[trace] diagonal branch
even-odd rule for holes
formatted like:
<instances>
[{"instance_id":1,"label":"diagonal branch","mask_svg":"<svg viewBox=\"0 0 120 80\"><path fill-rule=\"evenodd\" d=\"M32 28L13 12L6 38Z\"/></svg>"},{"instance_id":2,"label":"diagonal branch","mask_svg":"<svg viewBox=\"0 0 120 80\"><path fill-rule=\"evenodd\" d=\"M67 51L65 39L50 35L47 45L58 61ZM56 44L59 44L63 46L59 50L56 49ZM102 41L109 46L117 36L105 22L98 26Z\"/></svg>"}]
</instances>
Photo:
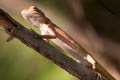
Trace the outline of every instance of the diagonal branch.
<instances>
[{"instance_id":1,"label":"diagonal branch","mask_svg":"<svg viewBox=\"0 0 120 80\"><path fill-rule=\"evenodd\" d=\"M47 58L53 62L57 65L65 70L74 76L82 80L109 80L107 79L103 76L102 75L99 79L99 77L95 71L91 69L87 68L71 59L71 58L68 57L58 50L49 44L48 44L41 39L36 37L39 34L34 34L29 30L27 29L11 17L6 12L1 9L0 10L0 26L2 26L10 36L14 37L18 39L23 43L29 47L30 47L36 51L40 54Z\"/></svg>"}]
</instances>

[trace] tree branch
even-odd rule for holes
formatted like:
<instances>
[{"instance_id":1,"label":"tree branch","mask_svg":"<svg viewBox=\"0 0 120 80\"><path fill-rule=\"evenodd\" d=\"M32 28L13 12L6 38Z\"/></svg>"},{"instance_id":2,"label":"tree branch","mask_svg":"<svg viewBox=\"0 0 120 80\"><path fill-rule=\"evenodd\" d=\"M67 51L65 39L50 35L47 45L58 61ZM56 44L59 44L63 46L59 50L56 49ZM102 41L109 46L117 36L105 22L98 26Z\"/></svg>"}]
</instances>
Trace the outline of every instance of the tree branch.
<instances>
[{"instance_id":1,"label":"tree branch","mask_svg":"<svg viewBox=\"0 0 120 80\"><path fill-rule=\"evenodd\" d=\"M49 44L45 42L42 39L35 37L39 35L37 34L36 34L31 31L27 29L11 17L6 12L1 9L0 10L0 26L2 26L10 36L14 37L18 39L23 43L29 47L30 47L36 51L40 54L52 61L57 65L65 70L74 76L82 80L109 80L107 79L103 76L100 77L94 70L87 68L68 57L58 50Z\"/></svg>"}]
</instances>

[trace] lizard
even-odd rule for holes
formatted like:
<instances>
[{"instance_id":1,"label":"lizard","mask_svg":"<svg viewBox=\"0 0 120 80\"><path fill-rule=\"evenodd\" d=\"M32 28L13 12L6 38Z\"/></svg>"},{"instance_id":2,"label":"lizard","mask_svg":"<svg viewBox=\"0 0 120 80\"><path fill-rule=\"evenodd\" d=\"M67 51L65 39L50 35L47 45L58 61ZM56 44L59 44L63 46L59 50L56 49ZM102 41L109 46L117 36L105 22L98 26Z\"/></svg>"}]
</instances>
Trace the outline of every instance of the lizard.
<instances>
[{"instance_id":1,"label":"lizard","mask_svg":"<svg viewBox=\"0 0 120 80\"><path fill-rule=\"evenodd\" d=\"M97 61L97 60L94 59L92 55L88 52L79 44L74 40L64 31L56 25L49 19L46 16L40 9L35 6L31 6L28 8L26 8L21 11L21 13L23 17L27 22L40 29L41 33L40 38L43 38L47 43L49 38L50 40L54 41L53 42L65 51L69 53L74 57L80 61L78 62L82 64L86 67L93 69L97 72L104 75L106 77L110 79L111 80L116 80L111 76L112 75L108 73Z\"/></svg>"}]
</instances>

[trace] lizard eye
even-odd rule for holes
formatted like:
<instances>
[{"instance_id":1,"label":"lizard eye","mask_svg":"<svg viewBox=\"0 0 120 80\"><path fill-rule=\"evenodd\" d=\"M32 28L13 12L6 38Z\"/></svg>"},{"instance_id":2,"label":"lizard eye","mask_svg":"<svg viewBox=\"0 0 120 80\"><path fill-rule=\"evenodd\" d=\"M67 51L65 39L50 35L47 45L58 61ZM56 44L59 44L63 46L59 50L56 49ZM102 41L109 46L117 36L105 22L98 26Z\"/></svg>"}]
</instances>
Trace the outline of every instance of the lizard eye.
<instances>
[{"instance_id":1,"label":"lizard eye","mask_svg":"<svg viewBox=\"0 0 120 80\"><path fill-rule=\"evenodd\" d=\"M42 11L38 8L34 6L33 9L35 13L35 14L44 15Z\"/></svg>"},{"instance_id":2,"label":"lizard eye","mask_svg":"<svg viewBox=\"0 0 120 80\"><path fill-rule=\"evenodd\" d=\"M32 8L34 9L35 12L36 10L36 14L40 14L42 12L36 7Z\"/></svg>"},{"instance_id":3,"label":"lizard eye","mask_svg":"<svg viewBox=\"0 0 120 80\"><path fill-rule=\"evenodd\" d=\"M32 8L36 11L39 9L36 7Z\"/></svg>"}]
</instances>

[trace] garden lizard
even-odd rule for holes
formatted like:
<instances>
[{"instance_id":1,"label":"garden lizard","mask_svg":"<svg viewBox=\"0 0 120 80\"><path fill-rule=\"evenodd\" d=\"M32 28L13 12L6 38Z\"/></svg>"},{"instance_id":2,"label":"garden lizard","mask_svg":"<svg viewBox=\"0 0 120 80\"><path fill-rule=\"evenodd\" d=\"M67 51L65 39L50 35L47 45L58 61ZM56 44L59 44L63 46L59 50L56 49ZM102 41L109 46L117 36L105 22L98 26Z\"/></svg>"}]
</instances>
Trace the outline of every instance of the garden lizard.
<instances>
[{"instance_id":1,"label":"garden lizard","mask_svg":"<svg viewBox=\"0 0 120 80\"><path fill-rule=\"evenodd\" d=\"M30 23L34 26L40 29L41 33L40 38L42 38L46 41L48 42L48 39L50 39L57 45L61 48L69 53L74 57L79 60L79 62L85 66L86 67L88 67L94 69L100 73L102 73L105 77L109 78L108 77L112 79L110 80L115 80L100 64L92 57L90 53L89 53L79 44L75 41L66 33L51 21L50 22L50 18L49 20L42 11L35 6L30 6L29 8L25 8L25 9L21 11L21 13L23 17L26 21ZM92 68L91 66L92 63ZM87 59L84 59L85 58Z\"/></svg>"}]
</instances>

